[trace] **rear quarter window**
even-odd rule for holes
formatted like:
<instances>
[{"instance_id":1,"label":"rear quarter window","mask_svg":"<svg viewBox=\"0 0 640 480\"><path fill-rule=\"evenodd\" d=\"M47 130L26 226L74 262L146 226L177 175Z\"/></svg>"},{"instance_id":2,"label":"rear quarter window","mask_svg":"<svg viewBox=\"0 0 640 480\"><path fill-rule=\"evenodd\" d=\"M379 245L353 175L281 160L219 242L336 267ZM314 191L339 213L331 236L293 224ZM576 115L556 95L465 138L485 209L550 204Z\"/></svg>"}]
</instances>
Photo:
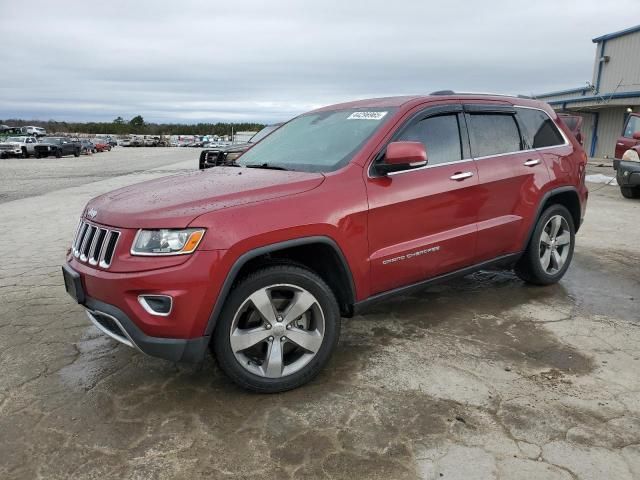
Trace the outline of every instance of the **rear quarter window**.
<instances>
[{"instance_id":1,"label":"rear quarter window","mask_svg":"<svg viewBox=\"0 0 640 480\"><path fill-rule=\"evenodd\" d=\"M517 116L521 129L525 148L541 148L565 144L564 139L555 124L547 114L540 110L524 108L517 108Z\"/></svg>"},{"instance_id":2,"label":"rear quarter window","mask_svg":"<svg viewBox=\"0 0 640 480\"><path fill-rule=\"evenodd\" d=\"M512 114L470 114L470 137L472 153L476 157L490 156L499 154L519 151L521 146L520 136L516 122Z\"/></svg>"}]
</instances>

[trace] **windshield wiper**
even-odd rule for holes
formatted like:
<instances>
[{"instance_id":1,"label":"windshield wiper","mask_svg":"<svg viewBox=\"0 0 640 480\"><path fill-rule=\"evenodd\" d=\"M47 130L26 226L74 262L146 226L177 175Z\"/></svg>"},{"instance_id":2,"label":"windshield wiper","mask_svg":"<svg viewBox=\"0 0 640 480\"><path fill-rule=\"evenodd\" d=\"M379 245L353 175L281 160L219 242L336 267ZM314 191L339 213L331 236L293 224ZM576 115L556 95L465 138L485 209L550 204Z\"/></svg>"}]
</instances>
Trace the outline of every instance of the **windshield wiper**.
<instances>
[{"instance_id":1,"label":"windshield wiper","mask_svg":"<svg viewBox=\"0 0 640 480\"><path fill-rule=\"evenodd\" d=\"M282 170L287 171L288 169L284 167L281 166L271 165L267 163L262 163L264 164L251 164L243 165L247 168L258 168L263 169Z\"/></svg>"}]
</instances>

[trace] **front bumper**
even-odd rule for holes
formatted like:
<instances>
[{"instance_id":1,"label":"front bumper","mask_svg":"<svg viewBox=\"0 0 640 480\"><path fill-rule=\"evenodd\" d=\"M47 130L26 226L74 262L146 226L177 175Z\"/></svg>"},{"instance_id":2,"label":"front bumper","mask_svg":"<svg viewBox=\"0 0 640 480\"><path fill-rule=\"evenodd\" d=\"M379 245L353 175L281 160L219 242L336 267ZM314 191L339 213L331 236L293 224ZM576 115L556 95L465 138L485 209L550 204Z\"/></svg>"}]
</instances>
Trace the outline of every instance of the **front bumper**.
<instances>
[{"instance_id":1,"label":"front bumper","mask_svg":"<svg viewBox=\"0 0 640 480\"><path fill-rule=\"evenodd\" d=\"M0 155L5 156L17 156L22 155L22 150L20 147L18 147L14 148L0 149Z\"/></svg>"},{"instance_id":2,"label":"front bumper","mask_svg":"<svg viewBox=\"0 0 640 480\"><path fill-rule=\"evenodd\" d=\"M613 162L613 167L617 172L617 179L618 185L625 187L628 186L640 186L640 162L635 162L615 159Z\"/></svg>"},{"instance_id":3,"label":"front bumper","mask_svg":"<svg viewBox=\"0 0 640 480\"><path fill-rule=\"evenodd\" d=\"M211 312L214 299L209 276L204 268L200 273L198 268L208 264L209 258L199 258L195 265L188 262L179 266L145 272L115 273L98 270L82 264L71 258L62 268L66 291L80 304L85 307L90 321L105 334L118 341L149 355L173 361L199 362L204 358L210 338L203 333ZM172 296L174 304L170 315L158 316L150 314L138 301L138 294L167 293Z\"/></svg>"}]
</instances>

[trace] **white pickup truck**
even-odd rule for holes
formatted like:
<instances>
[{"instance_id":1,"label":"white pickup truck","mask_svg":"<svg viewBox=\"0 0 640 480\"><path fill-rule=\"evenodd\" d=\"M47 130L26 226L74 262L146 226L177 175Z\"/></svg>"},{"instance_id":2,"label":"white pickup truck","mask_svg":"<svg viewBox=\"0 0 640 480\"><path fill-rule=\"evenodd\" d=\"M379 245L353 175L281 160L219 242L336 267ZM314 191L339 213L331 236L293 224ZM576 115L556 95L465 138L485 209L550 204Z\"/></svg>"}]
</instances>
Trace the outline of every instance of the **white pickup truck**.
<instances>
[{"instance_id":1,"label":"white pickup truck","mask_svg":"<svg viewBox=\"0 0 640 480\"><path fill-rule=\"evenodd\" d=\"M38 142L37 138L30 136L10 136L0 143L0 158L6 158L12 156L22 156L23 158L27 158L31 155L35 155L35 146Z\"/></svg>"}]
</instances>

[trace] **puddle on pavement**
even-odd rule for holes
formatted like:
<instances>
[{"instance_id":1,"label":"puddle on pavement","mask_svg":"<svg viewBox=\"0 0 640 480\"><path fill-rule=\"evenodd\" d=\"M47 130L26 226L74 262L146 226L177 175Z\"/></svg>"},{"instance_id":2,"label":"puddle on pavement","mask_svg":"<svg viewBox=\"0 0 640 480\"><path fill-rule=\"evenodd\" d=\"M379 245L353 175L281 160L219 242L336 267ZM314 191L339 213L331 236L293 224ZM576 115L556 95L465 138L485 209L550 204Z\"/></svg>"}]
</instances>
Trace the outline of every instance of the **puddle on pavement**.
<instances>
[{"instance_id":1,"label":"puddle on pavement","mask_svg":"<svg viewBox=\"0 0 640 480\"><path fill-rule=\"evenodd\" d=\"M591 249L589 254L582 252L576 252L571 266L562 282L569 294L580 307L601 315L605 315L640 324L640 266L640 258L630 252L612 250L608 251L599 251Z\"/></svg>"},{"instance_id":2,"label":"puddle on pavement","mask_svg":"<svg viewBox=\"0 0 640 480\"><path fill-rule=\"evenodd\" d=\"M520 306L525 304L538 305L549 305L555 302L566 305L567 292L562 284L542 288L525 285L512 272L496 272L482 271L466 277L426 289L421 292L382 303L353 321L366 323L369 319L374 321L370 331L374 343L384 346L391 344L395 340L406 340L431 334L453 336L481 345L486 358L536 369L551 368L574 374L585 374L593 368L591 360L577 350L561 342L541 323L537 323L514 312ZM393 319L382 327L376 319ZM350 326L346 322L345 331Z\"/></svg>"}]
</instances>

